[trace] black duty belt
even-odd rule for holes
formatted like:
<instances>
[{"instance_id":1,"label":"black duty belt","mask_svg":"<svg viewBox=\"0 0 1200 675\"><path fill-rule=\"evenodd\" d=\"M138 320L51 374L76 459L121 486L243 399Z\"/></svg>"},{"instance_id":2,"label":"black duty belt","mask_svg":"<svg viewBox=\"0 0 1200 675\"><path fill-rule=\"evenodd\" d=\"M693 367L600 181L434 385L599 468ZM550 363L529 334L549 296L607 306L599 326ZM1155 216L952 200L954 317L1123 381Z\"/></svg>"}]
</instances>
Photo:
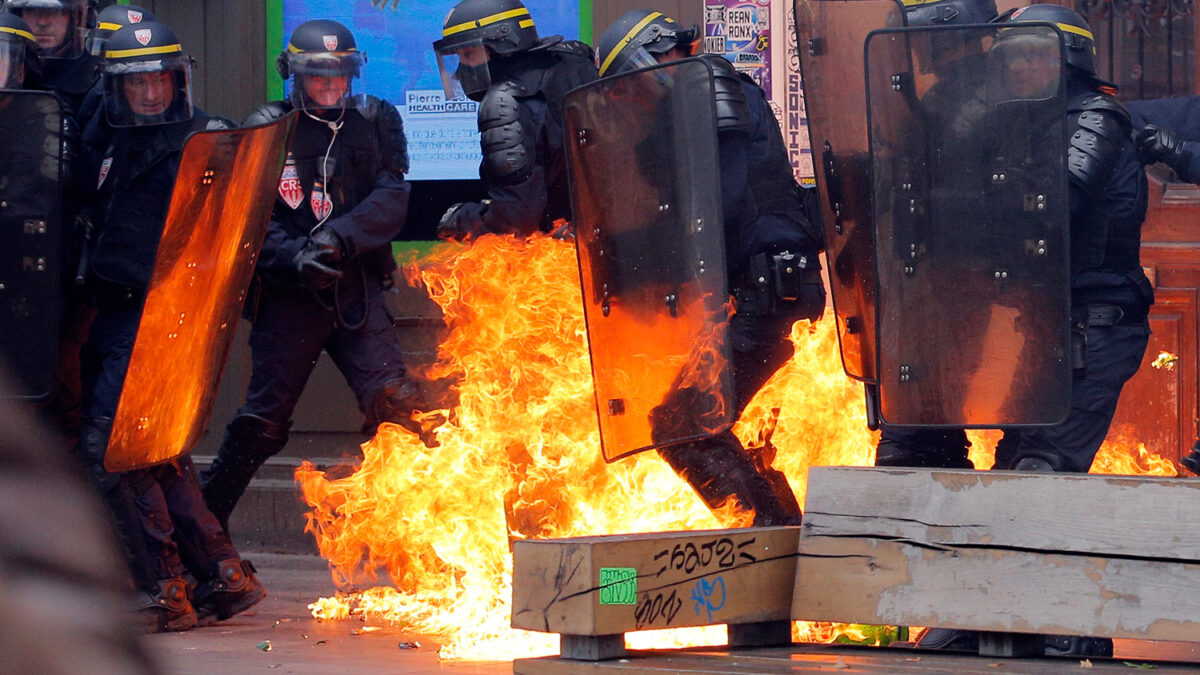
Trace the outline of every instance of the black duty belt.
<instances>
[{"instance_id":1,"label":"black duty belt","mask_svg":"<svg viewBox=\"0 0 1200 675\"><path fill-rule=\"evenodd\" d=\"M1146 311L1142 309L1132 311L1120 305L1105 303L1091 303L1086 306L1086 323L1087 327L1100 326L1127 325L1142 324L1146 318Z\"/></svg>"}]
</instances>

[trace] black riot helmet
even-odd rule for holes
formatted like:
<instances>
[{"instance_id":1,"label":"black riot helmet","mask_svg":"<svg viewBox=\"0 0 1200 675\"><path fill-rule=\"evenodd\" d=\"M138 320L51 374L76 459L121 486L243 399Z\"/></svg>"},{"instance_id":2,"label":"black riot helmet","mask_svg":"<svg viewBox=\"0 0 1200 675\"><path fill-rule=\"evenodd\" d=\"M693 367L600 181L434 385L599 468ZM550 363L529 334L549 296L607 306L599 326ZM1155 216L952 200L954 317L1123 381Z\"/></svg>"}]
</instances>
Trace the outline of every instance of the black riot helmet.
<instances>
[{"instance_id":1,"label":"black riot helmet","mask_svg":"<svg viewBox=\"0 0 1200 675\"><path fill-rule=\"evenodd\" d=\"M596 56L599 76L612 75L657 64L656 55L665 53L676 47L682 47L688 56L695 54L699 46L697 27L686 29L673 19L659 12L641 9L626 11L603 32L597 44Z\"/></svg>"},{"instance_id":2,"label":"black riot helmet","mask_svg":"<svg viewBox=\"0 0 1200 675\"><path fill-rule=\"evenodd\" d=\"M1005 24L1034 23L1032 22L1053 24L1060 31L1062 43L1065 48L1065 59L1068 67L1093 78L1097 77L1095 54L1095 39L1090 27L1084 18L1077 13L1063 6L1050 4L1036 4L1014 10L999 19ZM1005 30L997 37L999 41L1016 34Z\"/></svg>"},{"instance_id":3,"label":"black riot helmet","mask_svg":"<svg viewBox=\"0 0 1200 675\"><path fill-rule=\"evenodd\" d=\"M191 91L191 59L183 50L179 40L169 28L161 23L144 21L119 28L110 37L104 50L103 75L106 119L114 126L139 126L174 123L190 119L193 113Z\"/></svg>"},{"instance_id":4,"label":"black riot helmet","mask_svg":"<svg viewBox=\"0 0 1200 675\"><path fill-rule=\"evenodd\" d=\"M88 32L96 23L97 0L6 0L3 9L24 19L39 45L42 58L54 58L69 59L77 57L84 53L85 40Z\"/></svg>"},{"instance_id":5,"label":"black riot helmet","mask_svg":"<svg viewBox=\"0 0 1200 675\"><path fill-rule=\"evenodd\" d=\"M359 76L366 61L366 54L358 50L354 36L346 26L333 20L311 20L303 23L294 30L284 51L280 53L276 63L277 71L284 80L293 79L290 99L294 107L304 110L344 109L353 97L352 80Z\"/></svg>"},{"instance_id":6,"label":"black riot helmet","mask_svg":"<svg viewBox=\"0 0 1200 675\"><path fill-rule=\"evenodd\" d=\"M112 5L99 12L96 26L89 32L86 43L86 51L95 56L102 56L105 44L114 32L124 26L132 24L153 21L157 21L156 17L149 11L139 6L133 5Z\"/></svg>"},{"instance_id":7,"label":"black riot helmet","mask_svg":"<svg viewBox=\"0 0 1200 675\"><path fill-rule=\"evenodd\" d=\"M527 8L518 0L462 0L448 14L443 25L442 38L433 43L446 97L453 98L456 94L456 81L461 85L463 93L473 100L480 101L492 83L491 70L488 64L493 56L504 57L530 50L542 44L535 23Z\"/></svg>"},{"instance_id":8,"label":"black riot helmet","mask_svg":"<svg viewBox=\"0 0 1200 675\"><path fill-rule=\"evenodd\" d=\"M533 20L527 8L518 0L462 0L453 8L444 21L442 39L433 42L435 51L442 54L451 53L460 48L477 45L483 45L495 54L504 56L528 50L539 44L539 37Z\"/></svg>"},{"instance_id":9,"label":"black riot helmet","mask_svg":"<svg viewBox=\"0 0 1200 675\"><path fill-rule=\"evenodd\" d=\"M998 14L995 0L901 0L907 26L929 26L975 24L989 23L997 18Z\"/></svg>"},{"instance_id":10,"label":"black riot helmet","mask_svg":"<svg viewBox=\"0 0 1200 675\"><path fill-rule=\"evenodd\" d=\"M0 13L0 89L20 89L28 86L27 73L40 73L38 46L28 25L17 15L6 13Z\"/></svg>"}]
</instances>

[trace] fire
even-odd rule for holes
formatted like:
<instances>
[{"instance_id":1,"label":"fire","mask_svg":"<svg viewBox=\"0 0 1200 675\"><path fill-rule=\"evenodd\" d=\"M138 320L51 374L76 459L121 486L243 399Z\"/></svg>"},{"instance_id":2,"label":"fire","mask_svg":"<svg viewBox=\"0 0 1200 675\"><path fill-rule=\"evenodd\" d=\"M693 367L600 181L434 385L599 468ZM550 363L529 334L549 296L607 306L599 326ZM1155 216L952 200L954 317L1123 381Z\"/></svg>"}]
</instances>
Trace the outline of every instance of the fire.
<instances>
[{"instance_id":1,"label":"fire","mask_svg":"<svg viewBox=\"0 0 1200 675\"><path fill-rule=\"evenodd\" d=\"M351 476L333 479L306 463L295 474L310 508L307 522L344 593L309 605L315 618L337 620L355 617L442 639L441 658L498 660L556 653L558 637L509 628L511 589L510 539L698 529L746 525L746 515L730 509L715 516L653 451L607 465L601 458L574 245L545 236L526 241L488 235L467 246L447 246L406 271L411 283L423 285L442 310L450 330L427 377L456 379L458 402L437 434L442 446L428 450L414 435L388 424L363 449L363 460ZM777 450L775 466L786 473L802 504L808 469L812 465L870 465L876 436L866 428L862 386L844 376L832 320L797 323L791 336L797 353L763 388L734 429L747 446L769 440ZM723 627L630 634L627 641L632 648L724 643ZM824 624L797 624L796 639L829 641L839 634L863 632ZM1134 465L1140 473L1165 462L1142 449Z\"/></svg>"}]
</instances>

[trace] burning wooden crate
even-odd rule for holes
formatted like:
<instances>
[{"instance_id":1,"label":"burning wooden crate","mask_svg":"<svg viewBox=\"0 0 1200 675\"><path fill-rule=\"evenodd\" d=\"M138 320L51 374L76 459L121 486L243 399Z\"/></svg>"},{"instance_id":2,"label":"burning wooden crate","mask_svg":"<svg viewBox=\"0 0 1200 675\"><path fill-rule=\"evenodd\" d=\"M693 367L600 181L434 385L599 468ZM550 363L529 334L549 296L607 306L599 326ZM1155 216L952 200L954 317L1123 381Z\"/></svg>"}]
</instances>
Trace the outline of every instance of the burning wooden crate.
<instances>
[{"instance_id":1,"label":"burning wooden crate","mask_svg":"<svg viewBox=\"0 0 1200 675\"><path fill-rule=\"evenodd\" d=\"M651 629L728 624L730 645L789 644L792 589L800 527L775 527L517 541L513 545L514 568L512 625L516 628L561 634L561 657L594 660L623 656L625 632Z\"/></svg>"},{"instance_id":2,"label":"burning wooden crate","mask_svg":"<svg viewBox=\"0 0 1200 675\"><path fill-rule=\"evenodd\" d=\"M1200 578L1200 480L1090 475L817 467L810 472L792 615L798 619L876 624L933 626L984 631L981 649L994 656L1040 651L1037 641L1022 638L1032 633L1162 640L1200 641Z\"/></svg>"}]
</instances>

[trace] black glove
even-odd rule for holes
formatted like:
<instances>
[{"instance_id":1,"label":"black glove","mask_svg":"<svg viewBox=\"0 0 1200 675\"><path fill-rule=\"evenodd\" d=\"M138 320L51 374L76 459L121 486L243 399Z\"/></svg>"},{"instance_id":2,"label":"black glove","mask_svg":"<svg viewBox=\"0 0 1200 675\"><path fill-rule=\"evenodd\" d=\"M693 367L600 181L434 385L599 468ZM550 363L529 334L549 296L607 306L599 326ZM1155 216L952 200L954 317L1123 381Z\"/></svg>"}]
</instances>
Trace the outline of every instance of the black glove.
<instances>
[{"instance_id":1,"label":"black glove","mask_svg":"<svg viewBox=\"0 0 1200 675\"><path fill-rule=\"evenodd\" d=\"M1139 157L1143 164L1151 164L1157 162L1163 162L1180 174L1191 161L1191 153L1184 149L1184 142L1177 133L1169 129L1162 129L1154 125L1148 125L1136 134L1135 141L1138 149Z\"/></svg>"},{"instance_id":2,"label":"black glove","mask_svg":"<svg viewBox=\"0 0 1200 675\"><path fill-rule=\"evenodd\" d=\"M344 248L340 237L333 231L327 228L321 228L311 235L310 240L297 254L294 261L301 285L312 290L320 290L328 287L343 276L339 268L344 255Z\"/></svg>"},{"instance_id":3,"label":"black glove","mask_svg":"<svg viewBox=\"0 0 1200 675\"><path fill-rule=\"evenodd\" d=\"M443 215L437 227L437 235L439 239L451 241L462 241L476 234L472 224L478 221L486 204L474 203L458 203L451 206Z\"/></svg>"}]
</instances>

